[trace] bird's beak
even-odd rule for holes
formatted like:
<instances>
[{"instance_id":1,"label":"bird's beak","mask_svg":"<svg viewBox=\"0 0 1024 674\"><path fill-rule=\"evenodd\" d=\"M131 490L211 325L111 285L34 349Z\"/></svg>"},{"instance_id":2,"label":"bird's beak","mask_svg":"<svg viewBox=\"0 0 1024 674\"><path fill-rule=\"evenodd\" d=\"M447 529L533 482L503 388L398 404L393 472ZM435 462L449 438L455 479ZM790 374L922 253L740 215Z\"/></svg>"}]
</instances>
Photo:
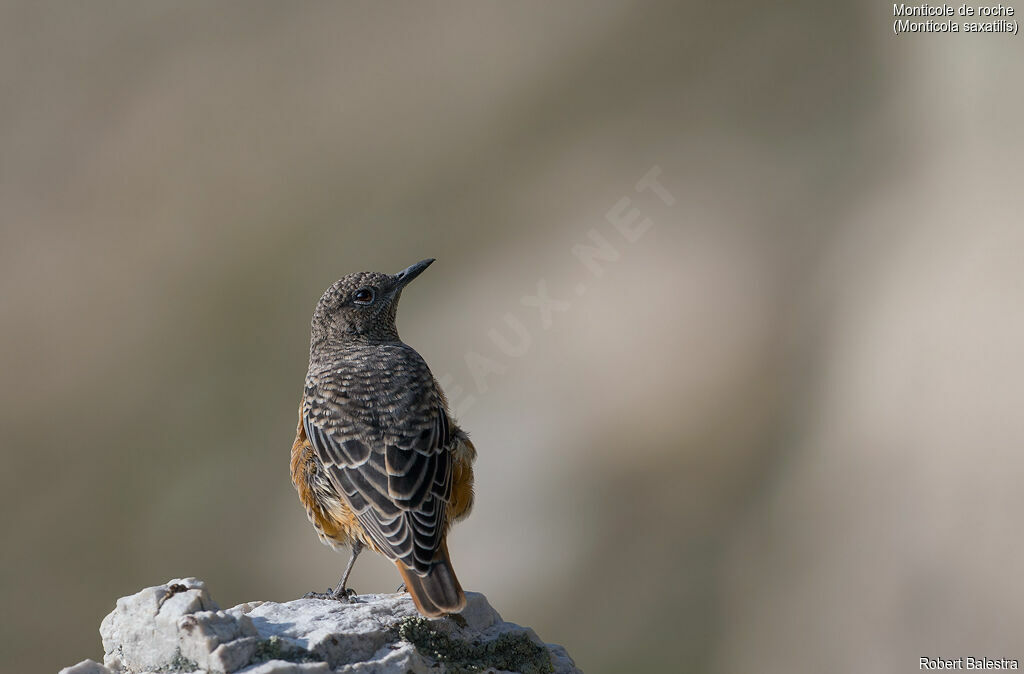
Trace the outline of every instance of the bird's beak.
<instances>
[{"instance_id":1,"label":"bird's beak","mask_svg":"<svg viewBox=\"0 0 1024 674\"><path fill-rule=\"evenodd\" d=\"M396 290L401 290L424 271L431 264L436 260L433 258L429 258L416 263L401 271L395 275Z\"/></svg>"}]
</instances>

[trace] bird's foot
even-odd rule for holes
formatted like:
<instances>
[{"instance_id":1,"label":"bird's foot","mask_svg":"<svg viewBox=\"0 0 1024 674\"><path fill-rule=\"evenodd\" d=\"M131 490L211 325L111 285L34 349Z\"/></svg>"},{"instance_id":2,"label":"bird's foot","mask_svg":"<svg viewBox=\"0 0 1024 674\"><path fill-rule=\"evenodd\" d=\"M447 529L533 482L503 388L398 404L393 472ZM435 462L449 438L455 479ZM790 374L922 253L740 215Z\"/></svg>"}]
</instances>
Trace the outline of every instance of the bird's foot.
<instances>
[{"instance_id":1,"label":"bird's foot","mask_svg":"<svg viewBox=\"0 0 1024 674\"><path fill-rule=\"evenodd\" d=\"M312 598L326 600L334 600L348 603L352 603L357 594L355 590L351 588L337 588L333 589L329 588L324 592L318 592L312 591L305 594L302 598Z\"/></svg>"},{"instance_id":2,"label":"bird's foot","mask_svg":"<svg viewBox=\"0 0 1024 674\"><path fill-rule=\"evenodd\" d=\"M397 593L403 593L407 592L407 589L405 583L403 583L397 587L395 591Z\"/></svg>"},{"instance_id":3,"label":"bird's foot","mask_svg":"<svg viewBox=\"0 0 1024 674\"><path fill-rule=\"evenodd\" d=\"M352 603L357 595L357 593L354 589L350 588L339 587L332 591L330 598L347 603Z\"/></svg>"}]
</instances>

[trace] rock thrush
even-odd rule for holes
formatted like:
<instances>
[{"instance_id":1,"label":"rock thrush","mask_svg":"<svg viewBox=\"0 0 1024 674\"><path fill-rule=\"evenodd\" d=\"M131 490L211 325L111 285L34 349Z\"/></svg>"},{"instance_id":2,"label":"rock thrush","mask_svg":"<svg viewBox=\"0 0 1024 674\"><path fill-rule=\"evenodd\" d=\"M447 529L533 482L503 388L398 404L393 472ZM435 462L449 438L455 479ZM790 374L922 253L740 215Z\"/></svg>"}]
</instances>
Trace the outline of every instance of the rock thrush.
<instances>
[{"instance_id":1,"label":"rock thrush","mask_svg":"<svg viewBox=\"0 0 1024 674\"><path fill-rule=\"evenodd\" d=\"M435 260L427 258L394 275L374 272L351 273L330 286L320 299L312 316L310 357L291 456L291 479L322 542L334 548L350 547L351 555L339 585L326 596L346 600L351 592L345 587L357 556L365 545L395 563L420 613L430 617L461 611L466 599L452 567L445 538L452 523L468 515L473 503L473 462L477 453L467 434L454 423L443 392L420 354L400 340L396 327L397 307L402 290Z\"/></svg>"}]
</instances>

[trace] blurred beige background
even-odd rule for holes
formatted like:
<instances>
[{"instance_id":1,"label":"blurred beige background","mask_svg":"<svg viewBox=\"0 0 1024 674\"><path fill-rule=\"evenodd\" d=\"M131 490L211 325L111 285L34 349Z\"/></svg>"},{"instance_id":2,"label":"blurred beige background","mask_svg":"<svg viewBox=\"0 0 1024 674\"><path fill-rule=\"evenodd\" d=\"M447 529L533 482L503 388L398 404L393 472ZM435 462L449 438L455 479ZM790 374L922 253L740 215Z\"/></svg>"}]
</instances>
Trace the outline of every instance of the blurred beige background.
<instances>
[{"instance_id":1,"label":"blurred beige background","mask_svg":"<svg viewBox=\"0 0 1024 674\"><path fill-rule=\"evenodd\" d=\"M477 510L452 536L453 557L466 588L485 592L504 615L565 646L586 672L871 672L917 670L919 656L1024 658L1022 556L1024 236L1021 225L1024 41L1006 35L892 35L890 6L876 3L568 3L4 3L0 9L0 403L2 512L0 670L44 673L102 653L97 628L117 597L180 575L202 576L222 606L255 599L285 600L335 582L346 560L318 543L289 484L287 462L307 355L309 316L322 290L343 273L363 269L394 271L429 255L439 261L405 293L398 327L447 383L479 450ZM383 560L362 556L352 583L360 591L390 591L399 578ZM605 217L623 198L653 224L631 243ZM573 252L597 235L615 252L597 276ZM528 302L540 283L563 304L547 325ZM635 184L655 166L674 204Z\"/></svg>"}]
</instances>

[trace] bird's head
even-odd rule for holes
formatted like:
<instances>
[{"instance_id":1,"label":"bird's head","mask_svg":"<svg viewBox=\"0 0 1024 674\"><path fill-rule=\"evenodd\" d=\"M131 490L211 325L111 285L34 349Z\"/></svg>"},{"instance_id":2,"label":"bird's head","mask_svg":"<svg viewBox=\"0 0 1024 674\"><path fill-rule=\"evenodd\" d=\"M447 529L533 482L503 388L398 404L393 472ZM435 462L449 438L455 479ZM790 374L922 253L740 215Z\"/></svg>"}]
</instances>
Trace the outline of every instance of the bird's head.
<instances>
[{"instance_id":1,"label":"bird's head","mask_svg":"<svg viewBox=\"0 0 1024 674\"><path fill-rule=\"evenodd\" d=\"M435 260L431 258L420 261L394 275L377 272L359 272L346 275L327 289L319 301L313 315L311 329L311 352L324 345L359 341L368 342L397 341L396 312L402 289L426 269Z\"/></svg>"}]
</instances>

